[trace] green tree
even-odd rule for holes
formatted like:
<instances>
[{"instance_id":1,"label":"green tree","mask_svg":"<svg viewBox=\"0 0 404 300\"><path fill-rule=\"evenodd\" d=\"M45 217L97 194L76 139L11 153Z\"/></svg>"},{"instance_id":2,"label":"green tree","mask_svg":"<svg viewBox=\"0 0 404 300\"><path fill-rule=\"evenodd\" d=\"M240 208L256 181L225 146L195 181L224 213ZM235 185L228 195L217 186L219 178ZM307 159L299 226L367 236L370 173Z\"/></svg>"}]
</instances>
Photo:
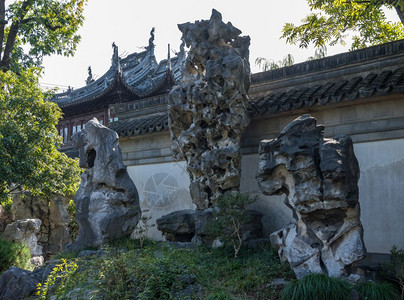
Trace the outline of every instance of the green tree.
<instances>
[{"instance_id":1,"label":"green tree","mask_svg":"<svg viewBox=\"0 0 404 300\"><path fill-rule=\"evenodd\" d=\"M87 0L14 0L6 7L5 0L0 0L0 70L5 71L11 69L18 72L22 69L26 69L33 66L40 66L42 61L43 56L54 54L62 54L66 56L72 56L81 37L77 33L78 28L83 24L83 9Z\"/></svg>"},{"instance_id":2,"label":"green tree","mask_svg":"<svg viewBox=\"0 0 404 300\"><path fill-rule=\"evenodd\" d=\"M352 34L352 39L351 50L363 48L370 46L398 40L404 38L404 0L307 0L312 12L303 19L302 24L297 26L291 23L286 23L283 28L283 33L282 38L286 38L287 42L291 44L297 44L301 47L307 48L309 44L313 44L317 48L321 48L327 45L332 46L338 44L345 45L347 37ZM382 8L391 9L395 9L402 22L392 22L387 20Z\"/></svg>"},{"instance_id":3,"label":"green tree","mask_svg":"<svg viewBox=\"0 0 404 300\"><path fill-rule=\"evenodd\" d=\"M243 233L245 230L246 226L251 220L251 216L248 212L247 206L255 202L259 198L255 197L251 197L247 194L243 194L235 191L228 191L219 197L216 208L215 207L213 222L209 223L207 228L212 237L218 238L221 241L232 245L234 250L234 257L237 258L242 245L245 241L243 239Z\"/></svg>"},{"instance_id":4,"label":"green tree","mask_svg":"<svg viewBox=\"0 0 404 300\"><path fill-rule=\"evenodd\" d=\"M294 58L291 54L287 54L283 59L276 62L273 60L267 59L263 57L260 57L256 58L255 63L262 71L274 70L279 68L284 67L290 66L294 64Z\"/></svg>"},{"instance_id":5,"label":"green tree","mask_svg":"<svg viewBox=\"0 0 404 300\"><path fill-rule=\"evenodd\" d=\"M0 72L0 201L3 202L9 199L11 191L18 189L31 192L35 196L48 199L52 194L73 195L78 186L80 171L77 161L69 158L57 150L62 141L55 126L61 117L60 108L54 103L44 100L48 96L40 90L38 80L38 69L31 69L27 71L21 70L18 75L12 71Z\"/></svg>"},{"instance_id":6,"label":"green tree","mask_svg":"<svg viewBox=\"0 0 404 300\"><path fill-rule=\"evenodd\" d=\"M315 51L314 55L307 58L307 61L309 61L323 58L327 56L327 50L326 46L322 46L324 47L317 48Z\"/></svg>"}]
</instances>

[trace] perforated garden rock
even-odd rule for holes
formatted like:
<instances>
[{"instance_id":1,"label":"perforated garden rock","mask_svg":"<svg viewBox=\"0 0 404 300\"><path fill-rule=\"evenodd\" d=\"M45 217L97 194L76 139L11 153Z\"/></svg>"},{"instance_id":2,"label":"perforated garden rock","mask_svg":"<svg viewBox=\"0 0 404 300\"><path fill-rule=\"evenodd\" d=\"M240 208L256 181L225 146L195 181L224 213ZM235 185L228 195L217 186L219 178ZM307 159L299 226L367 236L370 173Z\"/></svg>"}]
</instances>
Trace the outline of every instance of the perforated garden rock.
<instances>
[{"instance_id":1,"label":"perforated garden rock","mask_svg":"<svg viewBox=\"0 0 404 300\"><path fill-rule=\"evenodd\" d=\"M240 36L241 32L230 23L225 24L220 13L213 9L210 20L205 20L182 24L178 25L186 46L190 47L179 85L174 87L169 94L169 121L171 137L173 141L172 149L175 157L185 159L187 163L187 170L190 176L190 188L191 196L197 208L202 210L215 205L218 198L226 191L238 191L240 183L241 156L240 149L240 138L250 119L247 111L248 93L250 82L249 49L250 38L246 36Z\"/></svg>"},{"instance_id":2,"label":"perforated garden rock","mask_svg":"<svg viewBox=\"0 0 404 300\"><path fill-rule=\"evenodd\" d=\"M286 194L285 204L293 210L295 222L271 235L271 243L278 251L281 258L289 262L297 277L300 278L310 273L325 273L333 277L349 276L351 265L365 257L366 251L363 240L363 230L360 220L359 192L357 183L359 179L359 165L354 153L352 139L347 136L339 136L333 139L324 138L324 126L317 125L316 119L308 115L303 115L287 125L275 140L262 140L259 147L259 159L257 175L258 183L262 192L267 195L273 195Z\"/></svg>"},{"instance_id":3,"label":"perforated garden rock","mask_svg":"<svg viewBox=\"0 0 404 300\"><path fill-rule=\"evenodd\" d=\"M130 235L136 226L141 215L138 192L123 163L117 133L100 124L96 119L92 119L85 125L84 129L71 136L79 150L80 158L80 167L87 169L81 177L81 183L74 199L76 206L76 220L79 225L78 237L71 246L72 249L78 249L90 246L97 247L115 239Z\"/></svg>"}]
</instances>

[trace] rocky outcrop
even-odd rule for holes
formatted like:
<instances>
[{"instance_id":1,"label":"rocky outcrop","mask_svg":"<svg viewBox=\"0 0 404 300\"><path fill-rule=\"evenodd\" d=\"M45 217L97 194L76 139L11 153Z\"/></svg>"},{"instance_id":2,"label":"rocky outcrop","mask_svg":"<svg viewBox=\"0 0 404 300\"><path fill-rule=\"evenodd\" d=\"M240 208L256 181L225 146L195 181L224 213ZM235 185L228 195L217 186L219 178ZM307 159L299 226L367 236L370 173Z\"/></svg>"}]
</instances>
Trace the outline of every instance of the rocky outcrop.
<instances>
[{"instance_id":1,"label":"rocky outcrop","mask_svg":"<svg viewBox=\"0 0 404 300\"><path fill-rule=\"evenodd\" d=\"M5 209L5 208L0 205L0 233L4 232L6 226L11 223L13 222L13 215L10 210Z\"/></svg>"},{"instance_id":2,"label":"rocky outcrop","mask_svg":"<svg viewBox=\"0 0 404 300\"><path fill-rule=\"evenodd\" d=\"M37 256L42 256L42 248L37 242L38 240L36 235L40 229L41 221L38 219L21 219L23 220L18 220L6 226L4 233L4 237L9 240L13 242L20 243L18 242L26 243L30 251L32 257Z\"/></svg>"},{"instance_id":3,"label":"rocky outcrop","mask_svg":"<svg viewBox=\"0 0 404 300\"><path fill-rule=\"evenodd\" d=\"M46 257L64 250L65 245L72 242L71 241L68 227L70 219L67 209L69 202L69 198L58 195L54 195L51 199L47 200L39 199L27 193L23 194L19 193L13 195L13 202L12 209L15 219L41 219L41 225L38 235L38 243L43 247L43 251Z\"/></svg>"},{"instance_id":4,"label":"rocky outcrop","mask_svg":"<svg viewBox=\"0 0 404 300\"><path fill-rule=\"evenodd\" d=\"M1 274L0 279L0 299L5 300L35 299L34 295L37 288L38 283L43 284L46 280L50 273L56 265L55 261L43 267L36 269L33 271L24 270L17 267L12 267L6 271Z\"/></svg>"},{"instance_id":5,"label":"rocky outcrop","mask_svg":"<svg viewBox=\"0 0 404 300\"><path fill-rule=\"evenodd\" d=\"M190 179L190 190L192 198L198 209L205 209L214 205L219 197L225 192L239 189L241 160L240 147L241 134L249 123L249 116L246 108L248 100L247 94L250 82L249 51L250 38L246 36L240 36L241 32L230 23L225 24L220 13L213 9L211 19L178 25L181 32L183 41L190 47L179 86L175 86L169 94L169 121L171 137L173 141L172 149L174 156L186 160Z\"/></svg>"},{"instance_id":6,"label":"rocky outcrop","mask_svg":"<svg viewBox=\"0 0 404 300\"><path fill-rule=\"evenodd\" d=\"M262 140L259 147L259 161L257 175L258 184L265 195L273 195L286 194L285 204L293 210L296 222L281 230L271 235L271 243L277 249L280 256L283 260L288 260L297 277L301 278L309 273L326 273L331 276L339 277L349 275L352 264L365 257L366 251L363 241L363 231L360 219L360 210L358 196L359 165L354 153L352 139L347 136L340 136L333 139L324 138L324 127L317 125L316 119L308 115L303 115L287 125L276 140Z\"/></svg>"},{"instance_id":7,"label":"rocky outcrop","mask_svg":"<svg viewBox=\"0 0 404 300\"><path fill-rule=\"evenodd\" d=\"M137 189L128 174L123 162L117 133L100 124L96 119L92 119L85 125L84 129L74 134L72 138L79 150L79 156L80 167L87 169L81 177L81 183L74 199L76 206L76 220L79 225L78 239L71 245L71 249L78 249L89 246L97 247L115 239L130 235L139 221L141 214Z\"/></svg>"},{"instance_id":8,"label":"rocky outcrop","mask_svg":"<svg viewBox=\"0 0 404 300\"><path fill-rule=\"evenodd\" d=\"M216 237L209 231L208 224L212 223L216 217L213 212L212 208L201 211L193 210L183 210L174 212L157 219L157 229L160 230L168 241L177 242L191 242L199 244L202 243L211 246L213 241ZM241 229L241 234L243 242L261 237L262 233L262 214L253 210L248 210L247 212L249 221L244 224Z\"/></svg>"}]
</instances>

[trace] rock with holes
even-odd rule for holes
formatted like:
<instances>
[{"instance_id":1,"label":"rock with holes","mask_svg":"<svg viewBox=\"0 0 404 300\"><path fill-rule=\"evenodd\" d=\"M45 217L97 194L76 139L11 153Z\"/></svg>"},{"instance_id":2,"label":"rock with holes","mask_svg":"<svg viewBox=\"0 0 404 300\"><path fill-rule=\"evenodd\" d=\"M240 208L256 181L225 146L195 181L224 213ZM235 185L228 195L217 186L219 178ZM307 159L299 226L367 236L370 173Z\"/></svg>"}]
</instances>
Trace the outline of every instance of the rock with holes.
<instances>
[{"instance_id":1,"label":"rock with holes","mask_svg":"<svg viewBox=\"0 0 404 300\"><path fill-rule=\"evenodd\" d=\"M324 126L317 125L316 119L308 115L303 115L287 125L277 139L261 141L259 149L259 162L257 174L258 183L263 193L267 195L273 195L286 194L285 204L293 210L296 223L276 232L271 235L271 242L283 260L288 260L297 277L301 278L309 273L324 273L336 277L348 276L353 263L364 258L366 251L363 240L363 231L360 219L360 209L358 199L359 166L353 150L353 144L351 138L347 136L340 136L333 139L324 138Z\"/></svg>"},{"instance_id":2,"label":"rock with holes","mask_svg":"<svg viewBox=\"0 0 404 300\"><path fill-rule=\"evenodd\" d=\"M239 189L241 164L240 141L241 135L249 123L249 116L247 111L248 99L247 94L250 82L249 51L250 38L246 36L240 36L241 32L230 23L225 24L220 13L213 9L211 19L178 25L182 35L182 40L190 47L179 85L174 87L169 94L169 121L171 137L173 141L172 151L177 158L185 159L190 177L190 190L192 198L198 209L202 210L215 205L218 198L225 192Z\"/></svg>"},{"instance_id":3,"label":"rock with holes","mask_svg":"<svg viewBox=\"0 0 404 300\"><path fill-rule=\"evenodd\" d=\"M117 133L102 125L94 118L85 125L84 129L74 134L72 138L79 150L79 166L86 169L81 178L81 183L74 199L76 206L76 220L79 225L78 239L70 246L73 250L90 246L97 247L115 239L130 235L138 223L141 214L137 189L128 174L123 162Z\"/></svg>"}]
</instances>

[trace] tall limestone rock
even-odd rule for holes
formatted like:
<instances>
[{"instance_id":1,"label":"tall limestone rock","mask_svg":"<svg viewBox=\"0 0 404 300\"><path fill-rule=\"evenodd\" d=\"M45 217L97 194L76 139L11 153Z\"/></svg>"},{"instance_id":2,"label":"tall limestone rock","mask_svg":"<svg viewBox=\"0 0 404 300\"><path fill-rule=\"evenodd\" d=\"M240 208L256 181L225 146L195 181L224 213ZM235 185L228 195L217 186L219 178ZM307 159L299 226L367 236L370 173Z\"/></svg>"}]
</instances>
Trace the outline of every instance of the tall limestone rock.
<instances>
[{"instance_id":1,"label":"tall limestone rock","mask_svg":"<svg viewBox=\"0 0 404 300\"><path fill-rule=\"evenodd\" d=\"M72 249L78 249L89 246L97 247L115 239L130 235L139 221L141 214L138 192L133 182L129 176L123 162L117 133L102 125L96 119L92 119L85 125L84 129L74 134L72 138L79 150L80 167L87 169L81 177L81 183L74 199L76 206L76 220L79 225L78 237L71 246Z\"/></svg>"},{"instance_id":2,"label":"tall limestone rock","mask_svg":"<svg viewBox=\"0 0 404 300\"><path fill-rule=\"evenodd\" d=\"M324 273L335 277L348 276L353 263L365 257L366 251L363 240L363 230L360 219L359 193L357 183L359 179L359 165L354 153L352 139L347 136L340 136L333 139L324 138L324 126L318 126L315 118L308 115L303 115L287 125L276 140L262 140L259 147L259 162L257 174L258 183L263 193L267 195L273 195L286 194L285 204L293 210L295 223L288 226L271 235L271 242L278 251L281 258L289 262L297 277L300 278L310 273Z\"/></svg>"},{"instance_id":3,"label":"tall limestone rock","mask_svg":"<svg viewBox=\"0 0 404 300\"><path fill-rule=\"evenodd\" d=\"M226 191L238 191L240 182L241 155L240 150L240 138L250 120L247 110L248 99L247 94L250 82L249 50L250 38L246 36L240 36L241 32L230 23L225 24L220 13L213 9L210 20L205 20L177 25L182 33L182 40L190 47L180 83L172 89L169 95L169 121L171 137L173 141L172 149L175 156L186 160L188 172L190 176L190 190L193 201L198 209L202 210L215 205L218 198Z\"/></svg>"}]
</instances>

